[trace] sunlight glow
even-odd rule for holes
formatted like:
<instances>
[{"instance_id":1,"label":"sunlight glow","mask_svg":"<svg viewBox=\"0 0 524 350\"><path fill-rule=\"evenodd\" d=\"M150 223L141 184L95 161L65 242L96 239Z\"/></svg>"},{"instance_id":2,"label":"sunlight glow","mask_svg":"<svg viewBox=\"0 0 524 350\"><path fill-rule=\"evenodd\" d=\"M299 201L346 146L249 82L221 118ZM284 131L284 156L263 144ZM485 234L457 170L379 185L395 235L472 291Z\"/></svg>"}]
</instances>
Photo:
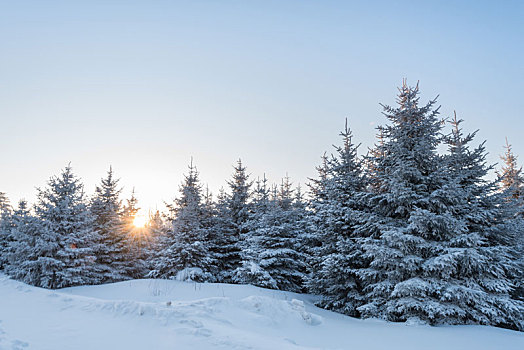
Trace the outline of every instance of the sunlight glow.
<instances>
[{"instance_id":1,"label":"sunlight glow","mask_svg":"<svg viewBox=\"0 0 524 350\"><path fill-rule=\"evenodd\" d=\"M134 226L138 228L142 228L146 226L147 220L146 216L144 215L137 214L134 218L133 223Z\"/></svg>"}]
</instances>

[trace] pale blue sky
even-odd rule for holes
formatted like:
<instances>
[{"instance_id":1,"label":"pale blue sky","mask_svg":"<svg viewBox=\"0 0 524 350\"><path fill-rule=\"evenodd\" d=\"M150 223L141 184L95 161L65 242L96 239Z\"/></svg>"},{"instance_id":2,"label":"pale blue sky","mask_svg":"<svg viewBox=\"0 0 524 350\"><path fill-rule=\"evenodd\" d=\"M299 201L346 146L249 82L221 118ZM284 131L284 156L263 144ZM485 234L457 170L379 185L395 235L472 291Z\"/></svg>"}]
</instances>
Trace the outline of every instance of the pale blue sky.
<instances>
[{"instance_id":1,"label":"pale blue sky","mask_svg":"<svg viewBox=\"0 0 524 350\"><path fill-rule=\"evenodd\" d=\"M522 1L361 1L0 1L0 185L14 202L21 197L34 201L35 186L41 186L70 161L76 173L83 178L89 194L111 164L128 191L134 185L143 207L153 207L173 198L192 155L204 181L215 193L230 175L236 159L241 157L254 177L266 172L271 180L277 181L288 172L293 181L303 183L314 174L322 153L339 140L337 134L348 117L357 142L362 142L362 153L374 142L375 126L384 122L379 103L394 103L396 88L406 77L411 84L419 80L424 101L440 93L443 116L456 110L467 130L479 129L478 142L486 138L491 162L498 161L506 135L524 162L524 67L524 7Z\"/></svg>"}]
</instances>

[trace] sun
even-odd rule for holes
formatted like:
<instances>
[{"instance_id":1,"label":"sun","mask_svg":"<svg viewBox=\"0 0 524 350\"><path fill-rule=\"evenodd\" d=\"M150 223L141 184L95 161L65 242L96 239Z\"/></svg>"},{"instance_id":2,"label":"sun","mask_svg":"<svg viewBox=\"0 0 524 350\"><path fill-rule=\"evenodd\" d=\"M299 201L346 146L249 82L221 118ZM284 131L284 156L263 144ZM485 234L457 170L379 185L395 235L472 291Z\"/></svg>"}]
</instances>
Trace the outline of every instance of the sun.
<instances>
[{"instance_id":1,"label":"sun","mask_svg":"<svg viewBox=\"0 0 524 350\"><path fill-rule=\"evenodd\" d=\"M146 226L147 221L146 217L143 215L138 214L134 217L133 224L134 226L138 228L142 228Z\"/></svg>"}]
</instances>

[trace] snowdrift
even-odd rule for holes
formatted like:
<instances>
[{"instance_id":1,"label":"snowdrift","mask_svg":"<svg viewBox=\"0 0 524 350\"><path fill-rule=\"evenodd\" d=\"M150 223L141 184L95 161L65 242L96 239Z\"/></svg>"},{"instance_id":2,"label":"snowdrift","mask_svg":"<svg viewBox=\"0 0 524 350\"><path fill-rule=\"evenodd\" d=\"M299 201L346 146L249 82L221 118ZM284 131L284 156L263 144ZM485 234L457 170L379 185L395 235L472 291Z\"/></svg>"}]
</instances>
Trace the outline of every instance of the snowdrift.
<instances>
[{"instance_id":1,"label":"snowdrift","mask_svg":"<svg viewBox=\"0 0 524 350\"><path fill-rule=\"evenodd\" d=\"M207 284L162 280L136 280L105 285L76 287L53 291L32 287L9 279L0 274L0 349L65 349L69 350L104 349L296 349L476 349L524 349L524 333L490 327L468 326L431 327L389 323L377 320L359 320L317 308L313 304L316 297L247 286L220 284Z\"/></svg>"}]
</instances>

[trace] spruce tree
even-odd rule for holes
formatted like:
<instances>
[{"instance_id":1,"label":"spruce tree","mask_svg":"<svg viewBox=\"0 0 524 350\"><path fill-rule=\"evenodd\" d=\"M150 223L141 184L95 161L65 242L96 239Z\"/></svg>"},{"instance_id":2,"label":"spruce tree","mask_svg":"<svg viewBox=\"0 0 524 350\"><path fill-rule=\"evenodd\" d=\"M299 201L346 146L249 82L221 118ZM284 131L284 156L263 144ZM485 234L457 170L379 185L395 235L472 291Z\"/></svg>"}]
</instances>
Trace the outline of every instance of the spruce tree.
<instances>
[{"instance_id":1,"label":"spruce tree","mask_svg":"<svg viewBox=\"0 0 524 350\"><path fill-rule=\"evenodd\" d=\"M11 238L6 256L8 262L5 269L6 273L12 278L29 284L39 286L41 283L42 266L40 260L40 248L42 244L40 240L40 235L43 228L42 222L31 213L28 203L24 200L21 200L18 205L11 218L11 228L10 232Z\"/></svg>"},{"instance_id":2,"label":"spruce tree","mask_svg":"<svg viewBox=\"0 0 524 350\"><path fill-rule=\"evenodd\" d=\"M262 231L261 252L259 255L259 264L276 282L277 288L281 290L300 292L304 290L306 280L307 264L307 257L300 250L301 240L304 234L305 229L303 219L305 215L301 195L296 195L288 176L282 180L277 196L273 200L268 215L265 215L262 220L262 228L269 228L267 236L264 236Z\"/></svg>"},{"instance_id":3,"label":"spruce tree","mask_svg":"<svg viewBox=\"0 0 524 350\"><path fill-rule=\"evenodd\" d=\"M359 269L359 277L363 280L367 303L357 309L365 317L379 317L394 321L420 321L432 324L467 323L500 325L519 328L520 304L510 300L508 294L512 289L507 277L512 264L501 238L494 238L504 233L504 227L500 224L504 214L491 191L492 185L486 183L478 177L487 171L484 160L483 147L471 153L457 134L449 142L452 149L448 158L437 155L437 147L443 139L441 134L442 124L438 117L438 108L434 109L435 99L424 106L419 106L418 87L412 88L405 84L400 90L397 108L384 106L385 114L392 124L381 128L385 140L374 161L374 192L369 201L374 211L367 225L368 235L363 244L366 258L370 259L369 268Z\"/></svg>"},{"instance_id":4,"label":"spruce tree","mask_svg":"<svg viewBox=\"0 0 524 350\"><path fill-rule=\"evenodd\" d=\"M516 286L514 297L524 301L524 177L522 174L522 167L518 167L517 157L513 152L511 147L506 138L506 152L501 158L503 162L502 170L498 173L499 179L500 187L509 211L513 214L513 219L507 223L508 229L513 232L512 238L514 247L513 251L517 263L517 270L514 274L514 282Z\"/></svg>"},{"instance_id":5,"label":"spruce tree","mask_svg":"<svg viewBox=\"0 0 524 350\"><path fill-rule=\"evenodd\" d=\"M149 248L151 244L147 227L137 227L134 225L134 221L140 210L138 204L138 200L135 194L135 189L133 188L130 198L126 200L126 205L124 205L122 217L123 225L123 232L126 241L125 258L128 276L131 278L144 278L148 272L147 261L149 254Z\"/></svg>"},{"instance_id":6,"label":"spruce tree","mask_svg":"<svg viewBox=\"0 0 524 350\"><path fill-rule=\"evenodd\" d=\"M242 160L238 160L237 164L234 168L234 173L232 179L228 182L230 193L224 198L226 206L222 208L227 211L219 213L229 218L233 231L225 231L225 233L230 235L227 240L227 245L224 250L221 263L226 274L226 281L231 279L231 275L235 269L239 267L241 263L240 251L241 239L247 232L246 224L249 218L251 193L250 191L252 184L246 171L246 167L242 165Z\"/></svg>"},{"instance_id":7,"label":"spruce tree","mask_svg":"<svg viewBox=\"0 0 524 350\"><path fill-rule=\"evenodd\" d=\"M246 236L247 230L246 224L249 219L251 207L251 193L250 189L252 184L246 171L246 168L239 159L237 164L234 168L232 179L227 182L229 189L229 194L223 188L220 191L213 209L212 222L210 229L210 250L213 256L214 262L214 273L218 282L234 282L241 283L237 276L237 270L241 264L241 251L243 244L242 239Z\"/></svg>"},{"instance_id":8,"label":"spruce tree","mask_svg":"<svg viewBox=\"0 0 524 350\"><path fill-rule=\"evenodd\" d=\"M103 283L119 281L129 278L130 273L129 268L128 254L127 253L128 245L124 229L123 212L122 203L120 199L121 188L118 185L119 179L115 178L111 166L106 177L102 179L100 185L95 188L95 195L91 202L90 209L94 219L94 227L98 231L100 238L100 243L96 252L97 259L102 266L103 274L101 279Z\"/></svg>"},{"instance_id":9,"label":"spruce tree","mask_svg":"<svg viewBox=\"0 0 524 350\"><path fill-rule=\"evenodd\" d=\"M146 227L147 229L148 241L147 252L146 267L148 274L155 268L155 262L161 255L164 249L165 249L169 246L168 244L167 229L161 214L157 209L154 213L150 213L148 222Z\"/></svg>"},{"instance_id":10,"label":"spruce tree","mask_svg":"<svg viewBox=\"0 0 524 350\"><path fill-rule=\"evenodd\" d=\"M245 240L245 249L244 253L245 259L242 266L236 273L237 278L245 283L249 283L263 287L298 292L303 289L306 278L306 258L299 250L299 240L302 236L302 228L303 206L296 203L292 187L287 176L278 190L274 186L272 198L268 199L266 190L263 183L258 189L260 197L255 200L255 220L250 222L251 230Z\"/></svg>"},{"instance_id":11,"label":"spruce tree","mask_svg":"<svg viewBox=\"0 0 524 350\"><path fill-rule=\"evenodd\" d=\"M9 199L5 193L4 192L0 192L0 214L4 215L10 213L12 209L11 208L11 204L9 203Z\"/></svg>"},{"instance_id":12,"label":"spruce tree","mask_svg":"<svg viewBox=\"0 0 524 350\"><path fill-rule=\"evenodd\" d=\"M468 144L473 141L477 131L463 136L461 126L462 120L457 120L456 115L451 122L453 132L444 139L448 147L448 153L444 159L449 171L446 184L441 192L441 196L448 199L452 207L451 215L459 222L454 228L454 234L441 253L450 265L445 267L445 272L451 276L448 289L456 291L454 295L448 297L448 302L453 304L455 313L448 312L446 323L474 323L487 324L517 328L521 328L522 304L512 302L508 297L514 288L510 280L515 278L516 269L515 258L512 252L515 235L513 214L505 204L504 196L497 191L497 181L489 181L485 178L494 167L486 165L485 141L472 150Z\"/></svg>"},{"instance_id":13,"label":"spruce tree","mask_svg":"<svg viewBox=\"0 0 524 350\"><path fill-rule=\"evenodd\" d=\"M208 250L208 245L206 241L207 235L202 223L203 214L202 209L202 190L197 170L191 162L188 173L180 187L180 197L175 200L174 204L168 205L172 218L171 226L168 231L169 245L156 260L154 270L150 272L151 277L188 279L196 281L205 281L213 278L209 272L212 259Z\"/></svg>"},{"instance_id":14,"label":"spruce tree","mask_svg":"<svg viewBox=\"0 0 524 350\"><path fill-rule=\"evenodd\" d=\"M517 157L513 152L511 147L506 138L506 152L501 158L503 162L503 166L498 174L500 181L500 187L505 193L507 199L514 202L513 204L517 207L517 212L519 216L524 216L524 177L522 173L522 167L519 167L517 161Z\"/></svg>"},{"instance_id":15,"label":"spruce tree","mask_svg":"<svg viewBox=\"0 0 524 350\"><path fill-rule=\"evenodd\" d=\"M207 232L209 239L209 250L213 258L213 266L212 270L215 277L216 281L221 282L231 281L232 270L236 265L239 258L240 251L239 246L239 240L236 234L236 226L233 220L229 207L229 196L222 187L217 197L216 203L209 209L211 222Z\"/></svg>"},{"instance_id":16,"label":"spruce tree","mask_svg":"<svg viewBox=\"0 0 524 350\"><path fill-rule=\"evenodd\" d=\"M42 221L37 243L38 258L34 265L36 271L32 272L35 274L34 284L46 288L59 288L76 285L92 284L100 281L99 277L100 267L97 263L95 255L96 245L99 240L99 236L93 225L93 218L87 207L83 190L83 186L78 178L73 173L69 164L59 176L54 176L49 179L47 188L38 190L38 202L35 208L36 215Z\"/></svg>"},{"instance_id":17,"label":"spruce tree","mask_svg":"<svg viewBox=\"0 0 524 350\"><path fill-rule=\"evenodd\" d=\"M0 192L0 270L2 270L7 262L8 247L10 240L11 218L11 212L12 212L9 200L4 192Z\"/></svg>"},{"instance_id":18,"label":"spruce tree","mask_svg":"<svg viewBox=\"0 0 524 350\"><path fill-rule=\"evenodd\" d=\"M265 173L262 179L257 179L253 193L253 200L249 217L245 225L245 231L241 237L241 264L234 272L233 281L242 284L249 284L263 287L277 289L276 281L271 276L271 275L260 266L260 259L259 255L262 249L260 233L261 231L263 218L268 215L271 207L270 190Z\"/></svg>"},{"instance_id":19,"label":"spruce tree","mask_svg":"<svg viewBox=\"0 0 524 350\"><path fill-rule=\"evenodd\" d=\"M357 156L357 148L352 141L352 134L346 123L346 127L340 135L343 140L343 146L335 146L336 154L329 157L323 157L323 166L318 168L319 176L311 185L312 198L311 202L313 231L321 244L312 250L313 260L311 277L308 284L310 290L323 296L320 305L326 308L338 311L353 316L358 316L357 307L361 306L364 302L362 287L357 274L357 270L366 266L366 260L363 256L362 241L362 226L369 215L365 202L365 191L367 183L364 175L361 162Z\"/></svg>"}]
</instances>

